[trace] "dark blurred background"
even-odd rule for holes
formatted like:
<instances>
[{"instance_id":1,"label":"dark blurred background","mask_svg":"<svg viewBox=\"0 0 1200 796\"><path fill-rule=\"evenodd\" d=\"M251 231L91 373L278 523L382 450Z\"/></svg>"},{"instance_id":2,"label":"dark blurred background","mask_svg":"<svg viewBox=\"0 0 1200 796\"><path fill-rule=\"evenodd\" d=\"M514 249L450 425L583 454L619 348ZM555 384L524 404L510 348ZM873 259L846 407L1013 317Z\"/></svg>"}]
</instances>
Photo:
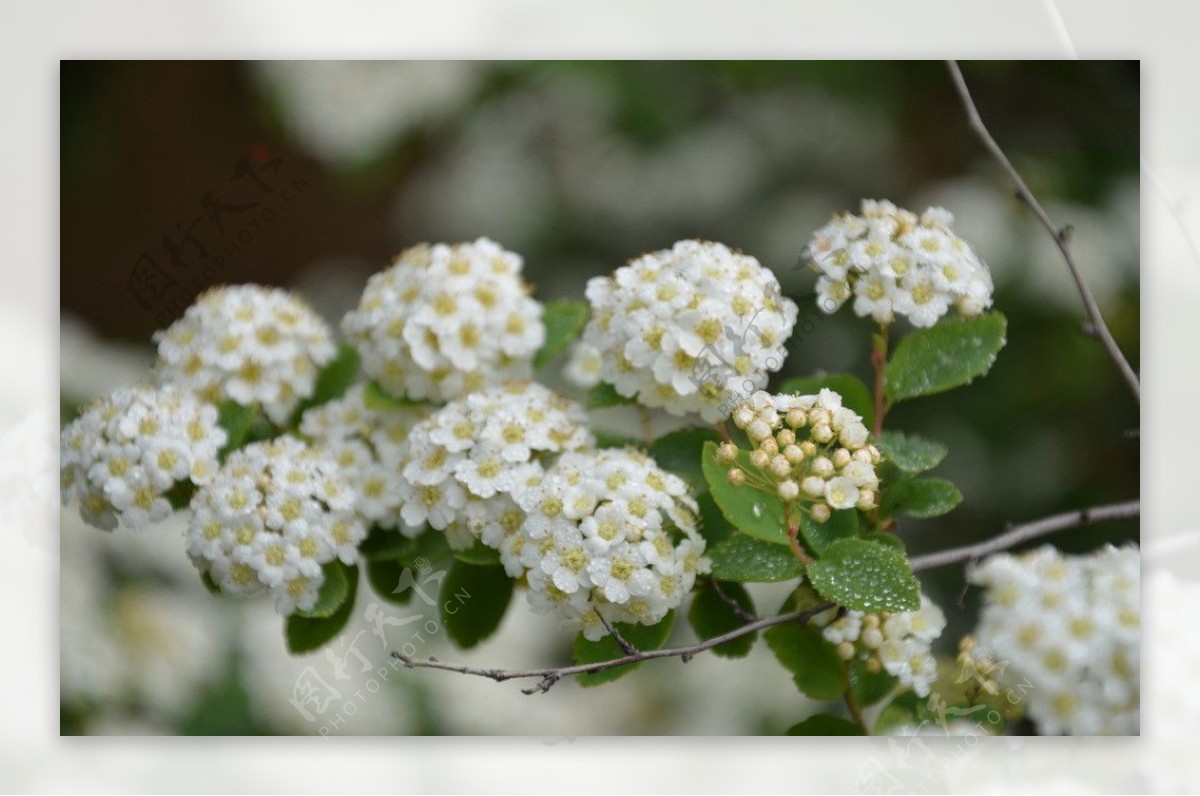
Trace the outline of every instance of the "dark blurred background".
<instances>
[{"instance_id":1,"label":"dark blurred background","mask_svg":"<svg viewBox=\"0 0 1200 796\"><path fill-rule=\"evenodd\" d=\"M949 443L951 454L937 473L958 483L967 499L947 517L900 526L911 553L965 544L1055 511L1138 496L1138 409L1097 342L1082 331L1083 309L1060 258L967 126L958 98L942 63L680 62L398 63L364 62L63 62L61 76L61 304L64 326L63 397L73 403L105 390L79 375L104 347L150 358L149 335L178 316L198 291L221 282L258 282L296 287L334 324L354 302L366 278L400 249L423 240L464 240L485 235L522 254L539 299L581 295L587 278L609 272L631 257L690 236L718 240L754 255L780 277L786 293L811 306L812 275L796 265L800 249L831 212L855 208L862 197L889 198L916 211L940 203L957 215L956 229L994 270L996 307L1009 317L1009 342L991 373L968 388L897 406L887 423ZM963 70L986 123L1056 220L1074 227L1073 245L1116 338L1137 368L1139 344L1138 224L1139 74L1137 62L964 63ZM846 309L796 332L781 379L824 369L868 376L869 324ZM952 617L946 648L973 625L974 591L961 612L950 609L963 585L961 568L930 572L925 585ZM1060 534L1050 540L1069 551L1136 538L1132 523Z\"/></svg>"}]
</instances>

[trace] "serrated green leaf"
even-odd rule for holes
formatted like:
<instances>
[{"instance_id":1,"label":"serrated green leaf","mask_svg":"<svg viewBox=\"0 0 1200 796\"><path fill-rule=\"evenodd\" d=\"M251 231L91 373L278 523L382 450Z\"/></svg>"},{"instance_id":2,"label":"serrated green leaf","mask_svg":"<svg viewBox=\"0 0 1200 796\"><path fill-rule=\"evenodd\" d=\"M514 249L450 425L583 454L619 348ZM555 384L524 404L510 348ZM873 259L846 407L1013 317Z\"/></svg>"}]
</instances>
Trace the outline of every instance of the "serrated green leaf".
<instances>
[{"instance_id":1,"label":"serrated green leaf","mask_svg":"<svg viewBox=\"0 0 1200 796\"><path fill-rule=\"evenodd\" d=\"M705 640L716 637L744 626L747 622L727 601L735 602L747 616L754 616L755 608L751 597L744 587L737 583L708 581L702 585L694 595L688 615L689 621L700 639ZM738 658L743 657L749 653L757 637L756 631L713 647L712 652L721 657Z\"/></svg>"},{"instance_id":2,"label":"serrated green leaf","mask_svg":"<svg viewBox=\"0 0 1200 796\"><path fill-rule=\"evenodd\" d=\"M710 549L707 553L712 563L712 576L720 580L738 582L779 582L801 577L804 573L804 567L795 557L789 548L766 542L735 532L729 538Z\"/></svg>"},{"instance_id":3,"label":"serrated green leaf","mask_svg":"<svg viewBox=\"0 0 1200 796\"><path fill-rule=\"evenodd\" d=\"M844 406L859 414L868 429L873 426L875 412L873 395L868 387L859 379L853 375L842 373L835 373L810 377L788 379L780 388L781 393L791 394L814 395L819 393L821 389L827 388L841 395Z\"/></svg>"},{"instance_id":4,"label":"serrated green leaf","mask_svg":"<svg viewBox=\"0 0 1200 796\"><path fill-rule=\"evenodd\" d=\"M832 714L822 713L812 716L789 728L785 734L791 736L860 736L864 733L857 725L850 721Z\"/></svg>"},{"instance_id":5,"label":"serrated green leaf","mask_svg":"<svg viewBox=\"0 0 1200 796\"><path fill-rule=\"evenodd\" d=\"M483 544L481 540L476 540L472 546L464 550L452 550L452 554L456 559L465 563L480 566L494 566L500 564L499 552Z\"/></svg>"},{"instance_id":6,"label":"serrated green leaf","mask_svg":"<svg viewBox=\"0 0 1200 796\"><path fill-rule=\"evenodd\" d=\"M670 636L676 612L672 611L660 622L652 626L618 623L614 626L624 639L640 651L661 649ZM581 633L576 638L573 651L573 659L576 664L596 663L625 657L625 653L611 637L607 636L596 642L587 640ZM591 687L615 680L628 674L641 665L641 661L623 666L580 675L576 678L581 686Z\"/></svg>"},{"instance_id":7,"label":"serrated green leaf","mask_svg":"<svg viewBox=\"0 0 1200 796\"><path fill-rule=\"evenodd\" d=\"M358 578L358 567L349 567L346 572L348 583L348 596L331 616L325 618L309 617L293 614L287 618L285 625L285 633L288 649L291 654L296 655L316 650L338 635L346 625L353 611Z\"/></svg>"},{"instance_id":8,"label":"serrated green leaf","mask_svg":"<svg viewBox=\"0 0 1200 796\"><path fill-rule=\"evenodd\" d=\"M322 567L324 579L319 591L316 603L310 608L306 610L296 610L298 615L310 618L330 618L349 597L350 579L348 573L350 567L335 559Z\"/></svg>"},{"instance_id":9,"label":"serrated green leaf","mask_svg":"<svg viewBox=\"0 0 1200 796\"><path fill-rule=\"evenodd\" d=\"M711 495L727 521L743 533L775 544L788 545L784 505L778 497L745 485L736 487L728 482L727 469L716 461L717 444L710 441L705 443L702 458L702 470ZM737 462L743 469L751 469L748 454L744 451L739 451Z\"/></svg>"},{"instance_id":10,"label":"serrated green leaf","mask_svg":"<svg viewBox=\"0 0 1200 796\"><path fill-rule=\"evenodd\" d=\"M697 492L708 491L708 486L704 477L701 460L706 442L720 443L720 437L713 429L697 428L686 428L665 435L651 444L648 453L660 467L679 475Z\"/></svg>"},{"instance_id":11,"label":"serrated green leaf","mask_svg":"<svg viewBox=\"0 0 1200 796\"><path fill-rule=\"evenodd\" d=\"M405 570L409 568L405 563L397 559L376 558L378 559L366 559L363 565L369 585L373 593L380 598L395 604L405 604L409 603L414 592L412 589L405 589L398 592L395 591Z\"/></svg>"},{"instance_id":12,"label":"serrated green leaf","mask_svg":"<svg viewBox=\"0 0 1200 796\"><path fill-rule=\"evenodd\" d=\"M346 342L339 345L336 356L319 371L316 377L312 395L302 400L292 414L287 426L293 429L298 428L302 417L305 411L341 397L355 381L358 373L360 361L356 350Z\"/></svg>"},{"instance_id":13,"label":"serrated green leaf","mask_svg":"<svg viewBox=\"0 0 1200 796\"><path fill-rule=\"evenodd\" d=\"M832 512L830 519L823 523L818 523L806 514L801 516L800 533L811 553L819 558L823 552L832 542L846 538L854 538L858 536L859 522L858 511L854 509L845 509Z\"/></svg>"},{"instance_id":14,"label":"serrated green leaf","mask_svg":"<svg viewBox=\"0 0 1200 796\"><path fill-rule=\"evenodd\" d=\"M885 394L890 401L898 401L920 396L936 394L968 383L989 370L1000 350L1004 346L1007 322L1001 313L993 312L971 318L946 318L932 327L913 332L900 341L886 367Z\"/></svg>"},{"instance_id":15,"label":"serrated green leaf","mask_svg":"<svg viewBox=\"0 0 1200 796\"><path fill-rule=\"evenodd\" d=\"M372 380L365 385L363 395L364 403L370 408L379 410L406 409L427 405L426 401L410 399L406 397L393 395L385 391L376 381Z\"/></svg>"},{"instance_id":16,"label":"serrated green leaf","mask_svg":"<svg viewBox=\"0 0 1200 796\"><path fill-rule=\"evenodd\" d=\"M924 439L918 436L895 431L884 431L876 444L890 462L906 473L919 473L935 468L944 458L949 450L943 443Z\"/></svg>"},{"instance_id":17,"label":"serrated green leaf","mask_svg":"<svg viewBox=\"0 0 1200 796\"><path fill-rule=\"evenodd\" d=\"M247 434L258 412L257 406L244 406L232 401L224 401L218 408L218 424L227 432L227 440L217 456L222 463L229 453L241 447L246 441Z\"/></svg>"},{"instance_id":18,"label":"serrated green leaf","mask_svg":"<svg viewBox=\"0 0 1200 796\"><path fill-rule=\"evenodd\" d=\"M369 559L399 560L411 566L419 564L418 559L423 559L430 564L438 562L449 557L451 552L444 533L428 527L417 537L410 538L393 529L385 529L374 525L370 530L367 537L359 546L360 554Z\"/></svg>"},{"instance_id":19,"label":"serrated green leaf","mask_svg":"<svg viewBox=\"0 0 1200 796\"><path fill-rule=\"evenodd\" d=\"M706 488L696 496L699 513L697 530L705 540L709 548L721 543L735 535L741 535L730 525Z\"/></svg>"},{"instance_id":20,"label":"serrated green leaf","mask_svg":"<svg viewBox=\"0 0 1200 796\"><path fill-rule=\"evenodd\" d=\"M874 672L869 671L863 661L855 658L849 665L849 679L853 695L858 705L865 707L875 704L895 691L899 682L897 678L884 671Z\"/></svg>"},{"instance_id":21,"label":"serrated green leaf","mask_svg":"<svg viewBox=\"0 0 1200 796\"><path fill-rule=\"evenodd\" d=\"M831 543L825 550L821 558L807 566L808 580L817 592L827 599L851 609L867 612L916 610L920 605L920 589L906 558L898 552L885 546L858 539L843 539Z\"/></svg>"},{"instance_id":22,"label":"serrated green leaf","mask_svg":"<svg viewBox=\"0 0 1200 796\"><path fill-rule=\"evenodd\" d=\"M442 621L451 639L461 648L473 647L490 636L501 623L513 593L513 581L500 566L478 566L455 560L446 576L439 600Z\"/></svg>"},{"instance_id":23,"label":"serrated green leaf","mask_svg":"<svg viewBox=\"0 0 1200 796\"><path fill-rule=\"evenodd\" d=\"M588 391L586 398L586 407L590 410L637 403L634 398L620 395L611 384L602 383Z\"/></svg>"},{"instance_id":24,"label":"serrated green leaf","mask_svg":"<svg viewBox=\"0 0 1200 796\"><path fill-rule=\"evenodd\" d=\"M903 480L884 490L879 509L884 516L907 516L923 519L944 515L954 509L963 499L962 494L954 484L947 480L934 478L919 478Z\"/></svg>"},{"instance_id":25,"label":"serrated green leaf","mask_svg":"<svg viewBox=\"0 0 1200 796\"><path fill-rule=\"evenodd\" d=\"M582 331L589 317L589 307L587 302L556 300L545 303L542 321L545 327L545 343L535 356L533 364L535 368L541 368L555 359Z\"/></svg>"},{"instance_id":26,"label":"serrated green leaf","mask_svg":"<svg viewBox=\"0 0 1200 796\"><path fill-rule=\"evenodd\" d=\"M813 628L796 624L783 624L771 628L764 633L765 640L781 664L793 674L793 679L798 689L809 698L819 700L829 700L841 698L844 689L843 674L843 663L834 646Z\"/></svg>"}]
</instances>

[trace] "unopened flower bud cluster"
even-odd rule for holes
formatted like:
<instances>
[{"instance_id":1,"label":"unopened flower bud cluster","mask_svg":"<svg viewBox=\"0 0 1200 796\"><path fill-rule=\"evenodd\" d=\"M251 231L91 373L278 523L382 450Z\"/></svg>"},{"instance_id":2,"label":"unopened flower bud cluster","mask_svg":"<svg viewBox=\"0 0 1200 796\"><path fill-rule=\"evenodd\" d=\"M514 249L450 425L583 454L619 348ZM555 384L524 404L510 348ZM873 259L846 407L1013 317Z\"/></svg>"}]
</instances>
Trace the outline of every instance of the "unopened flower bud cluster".
<instances>
[{"instance_id":1,"label":"unopened flower bud cluster","mask_svg":"<svg viewBox=\"0 0 1200 796\"><path fill-rule=\"evenodd\" d=\"M165 519L173 509L165 494L178 482L207 483L218 469L217 453L227 440L226 432L217 425L218 410L187 392L170 386L156 389L142 386L121 389L89 406L80 417L68 425L61 434L60 469L63 505L78 499L82 518L91 525L110 531L119 523L136 530Z\"/></svg>"},{"instance_id":2,"label":"unopened flower bud cluster","mask_svg":"<svg viewBox=\"0 0 1200 796\"><path fill-rule=\"evenodd\" d=\"M402 531L407 535L419 535L427 524L445 533L450 546L464 550L480 538L495 547L504 532L514 533L522 518L509 494L520 484L541 474L543 459L563 452L590 448L595 442L587 427L587 413L577 404L536 383L526 382L485 389L455 400L412 428L406 444L397 494L401 503Z\"/></svg>"},{"instance_id":3,"label":"unopened flower bud cluster","mask_svg":"<svg viewBox=\"0 0 1200 796\"><path fill-rule=\"evenodd\" d=\"M662 620L691 590L697 575L709 572L710 563L703 555L706 543L697 530L697 505L682 479L659 468L652 459L634 449L609 449L566 454L539 479L518 491L516 499L526 516L518 534L505 537L500 544L501 557L510 576L524 575L529 588L528 598L536 613L557 612L569 627L580 628L587 639L598 640L608 632L602 621L652 625Z\"/></svg>"},{"instance_id":4,"label":"unopened flower bud cluster","mask_svg":"<svg viewBox=\"0 0 1200 796\"><path fill-rule=\"evenodd\" d=\"M246 407L258 403L273 423L284 424L302 400L313 394L317 372L335 356L336 350L329 326L303 301L285 290L252 285L214 287L201 295L173 325L153 335L158 347L156 373L160 383L171 384L194 392L202 399L216 404L229 399Z\"/></svg>"},{"instance_id":5,"label":"unopened flower bud cluster","mask_svg":"<svg viewBox=\"0 0 1200 796\"><path fill-rule=\"evenodd\" d=\"M734 409L731 420L750 439L749 468L739 464L739 449L731 442L724 443L717 451L718 462L728 467L728 478L734 486L745 484L771 492L787 503L801 501L816 522L829 520L832 511L856 508L866 510L875 507L879 481L874 467L881 461L881 454L875 446L868 443L869 433L860 416L842 404L841 395L823 388L818 395L771 395L760 390Z\"/></svg>"},{"instance_id":6,"label":"unopened flower bud cluster","mask_svg":"<svg viewBox=\"0 0 1200 796\"><path fill-rule=\"evenodd\" d=\"M818 625L824 623L822 634L826 640L835 645L843 661L862 660L869 671L884 671L898 678L900 683L921 697L927 697L937 674L936 660L931 652L931 644L944 630L946 622L942 609L922 594L920 608L915 611L892 613L882 612L874 613L846 610L838 618L835 609L815 619Z\"/></svg>"},{"instance_id":7,"label":"unopened flower bud cluster","mask_svg":"<svg viewBox=\"0 0 1200 796\"><path fill-rule=\"evenodd\" d=\"M814 234L807 247L811 267L819 276L816 287L819 307L829 314L853 298L853 311L860 317L870 316L880 324L889 324L897 316L906 317L915 327L930 327L953 306L963 316L975 316L991 305L993 285L989 270L966 242L952 231L953 215L941 207L929 207L920 217L887 201L862 200L861 215L839 214Z\"/></svg>"},{"instance_id":8,"label":"unopened flower bud cluster","mask_svg":"<svg viewBox=\"0 0 1200 796\"><path fill-rule=\"evenodd\" d=\"M1136 546L1117 548L1109 546L1085 556L1066 555L1048 545L1020 555L998 554L986 559L971 571L970 582L985 587L983 612L975 635L982 646L991 650L1004 667L999 682L1023 695L1028 715L1046 735L1138 734L1140 695L1140 555ZM1033 688L1020 686L1027 681Z\"/></svg>"},{"instance_id":9,"label":"unopened flower bud cluster","mask_svg":"<svg viewBox=\"0 0 1200 796\"><path fill-rule=\"evenodd\" d=\"M585 291L593 314L584 332L572 376L589 381L599 358L599 377L621 395L679 416L698 412L708 423L722 419L721 407L729 390L747 393L766 384L768 374L781 368L786 353L783 346L793 329L798 310L794 302L782 296L777 278L754 258L713 242L685 240L666 250L645 254L616 270L611 276L591 278ZM590 359L593 367L583 366Z\"/></svg>"},{"instance_id":10,"label":"unopened flower bud cluster","mask_svg":"<svg viewBox=\"0 0 1200 796\"><path fill-rule=\"evenodd\" d=\"M542 305L528 295L531 290L521 277L522 257L483 237L472 243L420 245L404 250L387 270L371 276L357 308L343 318L342 329L361 355L363 370L393 395L440 403L489 385L530 378L532 358L545 341Z\"/></svg>"},{"instance_id":11,"label":"unopened flower bud cluster","mask_svg":"<svg viewBox=\"0 0 1200 796\"><path fill-rule=\"evenodd\" d=\"M276 599L275 608L282 615L313 608L325 578L322 567L336 558L349 565L358 561L358 544L366 537L366 524L354 510L355 493L332 458L292 437L285 436L264 442L254 443L231 453L212 481L197 492L191 503L193 513L187 535L187 553L195 565L226 593L248 596L267 590Z\"/></svg>"},{"instance_id":12,"label":"unopened flower bud cluster","mask_svg":"<svg viewBox=\"0 0 1200 796\"><path fill-rule=\"evenodd\" d=\"M322 447L337 463L344 476L354 485L356 510L370 522L385 528L399 528L401 521L400 515L402 486L401 470L405 461L406 443L411 427L431 413L429 408L416 403L411 407L378 407L367 404L365 385L359 384L351 387L343 397L308 410L303 416L300 429L302 435Z\"/></svg>"}]
</instances>

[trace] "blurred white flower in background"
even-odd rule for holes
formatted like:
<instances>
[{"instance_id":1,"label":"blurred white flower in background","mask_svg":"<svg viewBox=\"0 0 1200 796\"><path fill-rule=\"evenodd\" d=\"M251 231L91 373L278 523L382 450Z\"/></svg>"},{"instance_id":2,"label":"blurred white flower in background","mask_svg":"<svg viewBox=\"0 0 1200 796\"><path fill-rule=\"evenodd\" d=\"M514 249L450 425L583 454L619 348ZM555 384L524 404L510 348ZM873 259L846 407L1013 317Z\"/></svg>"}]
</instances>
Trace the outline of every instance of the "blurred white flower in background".
<instances>
[{"instance_id":1,"label":"blurred white flower in background","mask_svg":"<svg viewBox=\"0 0 1200 796\"><path fill-rule=\"evenodd\" d=\"M368 162L381 155L403 135L425 123L438 120L454 110L475 91L483 70L471 61L265 61L252 64L254 77L277 102L284 126L313 156L338 166L351 166Z\"/></svg>"}]
</instances>

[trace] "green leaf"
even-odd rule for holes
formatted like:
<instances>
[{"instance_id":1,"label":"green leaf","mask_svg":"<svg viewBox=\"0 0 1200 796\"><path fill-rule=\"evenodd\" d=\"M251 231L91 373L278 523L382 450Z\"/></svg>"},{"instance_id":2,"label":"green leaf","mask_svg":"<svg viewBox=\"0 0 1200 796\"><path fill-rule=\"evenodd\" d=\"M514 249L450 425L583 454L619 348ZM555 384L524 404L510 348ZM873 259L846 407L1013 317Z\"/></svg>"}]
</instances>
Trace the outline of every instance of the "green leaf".
<instances>
[{"instance_id":1,"label":"green leaf","mask_svg":"<svg viewBox=\"0 0 1200 796\"><path fill-rule=\"evenodd\" d=\"M370 408L378 410L409 409L427 404L426 401L415 400L405 397L392 395L384 390L376 381L372 380L365 385L363 397L365 404Z\"/></svg>"},{"instance_id":2,"label":"green leaf","mask_svg":"<svg viewBox=\"0 0 1200 796\"><path fill-rule=\"evenodd\" d=\"M744 582L775 582L791 580L803 576L804 568L791 552L790 548L762 541L737 532L707 552L712 564L712 576L723 581Z\"/></svg>"},{"instance_id":3,"label":"green leaf","mask_svg":"<svg viewBox=\"0 0 1200 796\"><path fill-rule=\"evenodd\" d=\"M703 473L711 494L726 520L741 532L759 539L783 545L789 544L783 503L778 497L745 485L736 487L728 482L727 469L716 461L717 444L705 441L702 457ZM752 470L747 452L739 450L737 464L746 470Z\"/></svg>"},{"instance_id":4,"label":"green leaf","mask_svg":"<svg viewBox=\"0 0 1200 796\"><path fill-rule=\"evenodd\" d=\"M182 480L174 483L170 489L164 495L174 510L179 510L188 507L192 498L197 490L196 485L189 480Z\"/></svg>"},{"instance_id":5,"label":"green leaf","mask_svg":"<svg viewBox=\"0 0 1200 796\"><path fill-rule=\"evenodd\" d=\"M247 434L258 411L257 406L244 406L232 401L226 401L218 406L218 424L227 432L227 441L218 454L221 461L231 452L239 448L245 443Z\"/></svg>"},{"instance_id":6,"label":"green leaf","mask_svg":"<svg viewBox=\"0 0 1200 796\"><path fill-rule=\"evenodd\" d=\"M296 655L316 650L338 635L346 625L353 611L355 593L357 588L358 574L358 567L349 567L346 572L348 583L348 597L331 616L324 618L303 616L297 613L288 617L284 627L289 653Z\"/></svg>"},{"instance_id":7,"label":"green leaf","mask_svg":"<svg viewBox=\"0 0 1200 796\"><path fill-rule=\"evenodd\" d=\"M418 564L418 559L423 559L430 564L440 561L450 556L450 549L443 533L428 527L417 537L410 538L393 529L386 529L373 525L367 537L359 546L360 554L369 559L386 559L399 560L411 566Z\"/></svg>"},{"instance_id":8,"label":"green leaf","mask_svg":"<svg viewBox=\"0 0 1200 796\"><path fill-rule=\"evenodd\" d=\"M439 601L442 621L451 639L461 648L473 647L490 636L500 625L512 596L514 583L501 566L478 566L455 560L445 579Z\"/></svg>"},{"instance_id":9,"label":"green leaf","mask_svg":"<svg viewBox=\"0 0 1200 796\"><path fill-rule=\"evenodd\" d=\"M946 318L932 327L913 332L900 341L886 367L885 394L889 400L896 401L943 392L968 383L989 370L1005 342L1007 321L1001 313L994 312L971 318Z\"/></svg>"},{"instance_id":10,"label":"green leaf","mask_svg":"<svg viewBox=\"0 0 1200 796\"><path fill-rule=\"evenodd\" d=\"M706 441L719 445L720 437L713 429L697 428L686 428L668 434L655 441L649 448L649 454L659 466L681 476L697 493L708 490L701 463Z\"/></svg>"},{"instance_id":11,"label":"green leaf","mask_svg":"<svg viewBox=\"0 0 1200 796\"><path fill-rule=\"evenodd\" d=\"M727 521L706 487L696 497L699 513L697 530L703 537L710 548L725 541L733 536L741 536Z\"/></svg>"},{"instance_id":12,"label":"green leaf","mask_svg":"<svg viewBox=\"0 0 1200 796\"><path fill-rule=\"evenodd\" d=\"M900 553L885 546L858 539L841 539L830 544L819 560L808 565L807 570L809 581L817 592L827 599L851 609L867 612L916 610L920 605L920 589L906 558Z\"/></svg>"},{"instance_id":13,"label":"green leaf","mask_svg":"<svg viewBox=\"0 0 1200 796\"><path fill-rule=\"evenodd\" d=\"M622 637L640 651L658 650L667 642L673 627L675 612L671 610L661 622L652 626L616 623L614 627ZM623 657L627 655L609 635L597 641L589 641L580 633L575 640L573 655L575 664L597 663ZM618 667L580 675L576 678L581 686L590 687L619 679L640 666L641 661Z\"/></svg>"},{"instance_id":14,"label":"green leaf","mask_svg":"<svg viewBox=\"0 0 1200 796\"><path fill-rule=\"evenodd\" d=\"M813 555L819 557L831 543L840 539L857 537L859 525L858 511L854 509L845 509L832 512L830 519L823 523L816 523L807 513L801 516L800 533Z\"/></svg>"},{"instance_id":15,"label":"green leaf","mask_svg":"<svg viewBox=\"0 0 1200 796\"><path fill-rule=\"evenodd\" d=\"M620 395L611 384L601 383L588 392L586 398L586 408L595 409L621 405L627 405L636 403L634 398Z\"/></svg>"},{"instance_id":16,"label":"green leaf","mask_svg":"<svg viewBox=\"0 0 1200 796\"><path fill-rule=\"evenodd\" d=\"M313 394L301 401L291 416L288 426L294 429L298 427L305 411L341 397L354 382L358 373L360 360L356 350L347 343L341 343L336 356L319 371L315 380Z\"/></svg>"},{"instance_id":17,"label":"green leaf","mask_svg":"<svg viewBox=\"0 0 1200 796\"><path fill-rule=\"evenodd\" d=\"M918 473L935 468L944 458L949 450L943 443L924 439L915 435L909 435L896 431L884 431L877 442L877 446L893 464L906 473Z\"/></svg>"},{"instance_id":18,"label":"green leaf","mask_svg":"<svg viewBox=\"0 0 1200 796\"><path fill-rule=\"evenodd\" d=\"M811 716L803 721L789 728L785 734L791 736L860 736L864 733L857 725L848 720L829 713L822 713Z\"/></svg>"},{"instance_id":19,"label":"green leaf","mask_svg":"<svg viewBox=\"0 0 1200 796\"><path fill-rule=\"evenodd\" d=\"M206 589L212 594L217 595L222 595L223 593L219 586L213 579L210 573L206 571L200 573L201 580Z\"/></svg>"},{"instance_id":20,"label":"green leaf","mask_svg":"<svg viewBox=\"0 0 1200 796\"><path fill-rule=\"evenodd\" d=\"M454 558L465 563L480 566L492 566L500 564L499 552L483 544L481 540L476 540L472 546L464 550L451 550Z\"/></svg>"},{"instance_id":21,"label":"green leaf","mask_svg":"<svg viewBox=\"0 0 1200 796\"><path fill-rule=\"evenodd\" d=\"M865 663L859 659L855 659L850 663L849 674L851 689L856 701L860 706L865 707L875 704L895 691L899 680L885 671L872 672L867 669Z\"/></svg>"},{"instance_id":22,"label":"green leaf","mask_svg":"<svg viewBox=\"0 0 1200 796\"><path fill-rule=\"evenodd\" d=\"M601 449L630 447L641 448L645 448L645 444L639 439L603 431L593 431L596 442L596 447Z\"/></svg>"},{"instance_id":23,"label":"green leaf","mask_svg":"<svg viewBox=\"0 0 1200 796\"><path fill-rule=\"evenodd\" d=\"M397 593L395 591L405 570L410 568L405 563L397 559L379 559L366 559L364 565L369 585L374 594L389 602L397 604L406 604L410 602L413 590L405 589Z\"/></svg>"},{"instance_id":24,"label":"green leaf","mask_svg":"<svg viewBox=\"0 0 1200 796\"><path fill-rule=\"evenodd\" d=\"M557 300L548 302L544 306L543 323L546 331L545 342L535 356L533 363L535 368L540 368L550 363L581 333L589 318L589 307L587 302Z\"/></svg>"},{"instance_id":25,"label":"green leaf","mask_svg":"<svg viewBox=\"0 0 1200 796\"><path fill-rule=\"evenodd\" d=\"M790 379L781 385L780 392L788 394L816 395L824 387L841 394L844 406L859 414L869 430L873 425L875 412L873 395L866 385L855 376L843 373L835 373L811 377Z\"/></svg>"},{"instance_id":26,"label":"green leaf","mask_svg":"<svg viewBox=\"0 0 1200 796\"><path fill-rule=\"evenodd\" d=\"M734 610L727 600L734 601L748 616L754 616L755 608L751 597L744 587L737 583L726 582L720 583L710 580L702 585L695 594L688 615L691 625L701 640L707 640L742 627L748 622ZM723 643L712 648L713 653L721 657L738 658L748 655L757 637L757 631Z\"/></svg>"},{"instance_id":27,"label":"green leaf","mask_svg":"<svg viewBox=\"0 0 1200 796\"><path fill-rule=\"evenodd\" d=\"M883 492L880 507L881 513L886 516L908 516L923 519L944 515L954 509L963 499L962 494L954 484L944 479L930 478L920 478L900 481Z\"/></svg>"},{"instance_id":28,"label":"green leaf","mask_svg":"<svg viewBox=\"0 0 1200 796\"><path fill-rule=\"evenodd\" d=\"M312 608L305 610L297 610L296 614L310 618L330 618L348 598L350 593L350 579L348 573L350 567L335 559L323 566L324 580L319 590L317 600Z\"/></svg>"},{"instance_id":29,"label":"green leaf","mask_svg":"<svg viewBox=\"0 0 1200 796\"><path fill-rule=\"evenodd\" d=\"M866 541L894 549L903 554L906 552L906 546L902 539L894 533L886 532L871 532L863 535L861 538Z\"/></svg>"},{"instance_id":30,"label":"green leaf","mask_svg":"<svg viewBox=\"0 0 1200 796\"><path fill-rule=\"evenodd\" d=\"M833 645L822 637L820 632L810 627L789 623L770 628L764 635L767 644L784 667L792 672L794 681L798 689L809 698L817 700L829 700L841 698L844 689L843 676L843 662Z\"/></svg>"}]
</instances>

